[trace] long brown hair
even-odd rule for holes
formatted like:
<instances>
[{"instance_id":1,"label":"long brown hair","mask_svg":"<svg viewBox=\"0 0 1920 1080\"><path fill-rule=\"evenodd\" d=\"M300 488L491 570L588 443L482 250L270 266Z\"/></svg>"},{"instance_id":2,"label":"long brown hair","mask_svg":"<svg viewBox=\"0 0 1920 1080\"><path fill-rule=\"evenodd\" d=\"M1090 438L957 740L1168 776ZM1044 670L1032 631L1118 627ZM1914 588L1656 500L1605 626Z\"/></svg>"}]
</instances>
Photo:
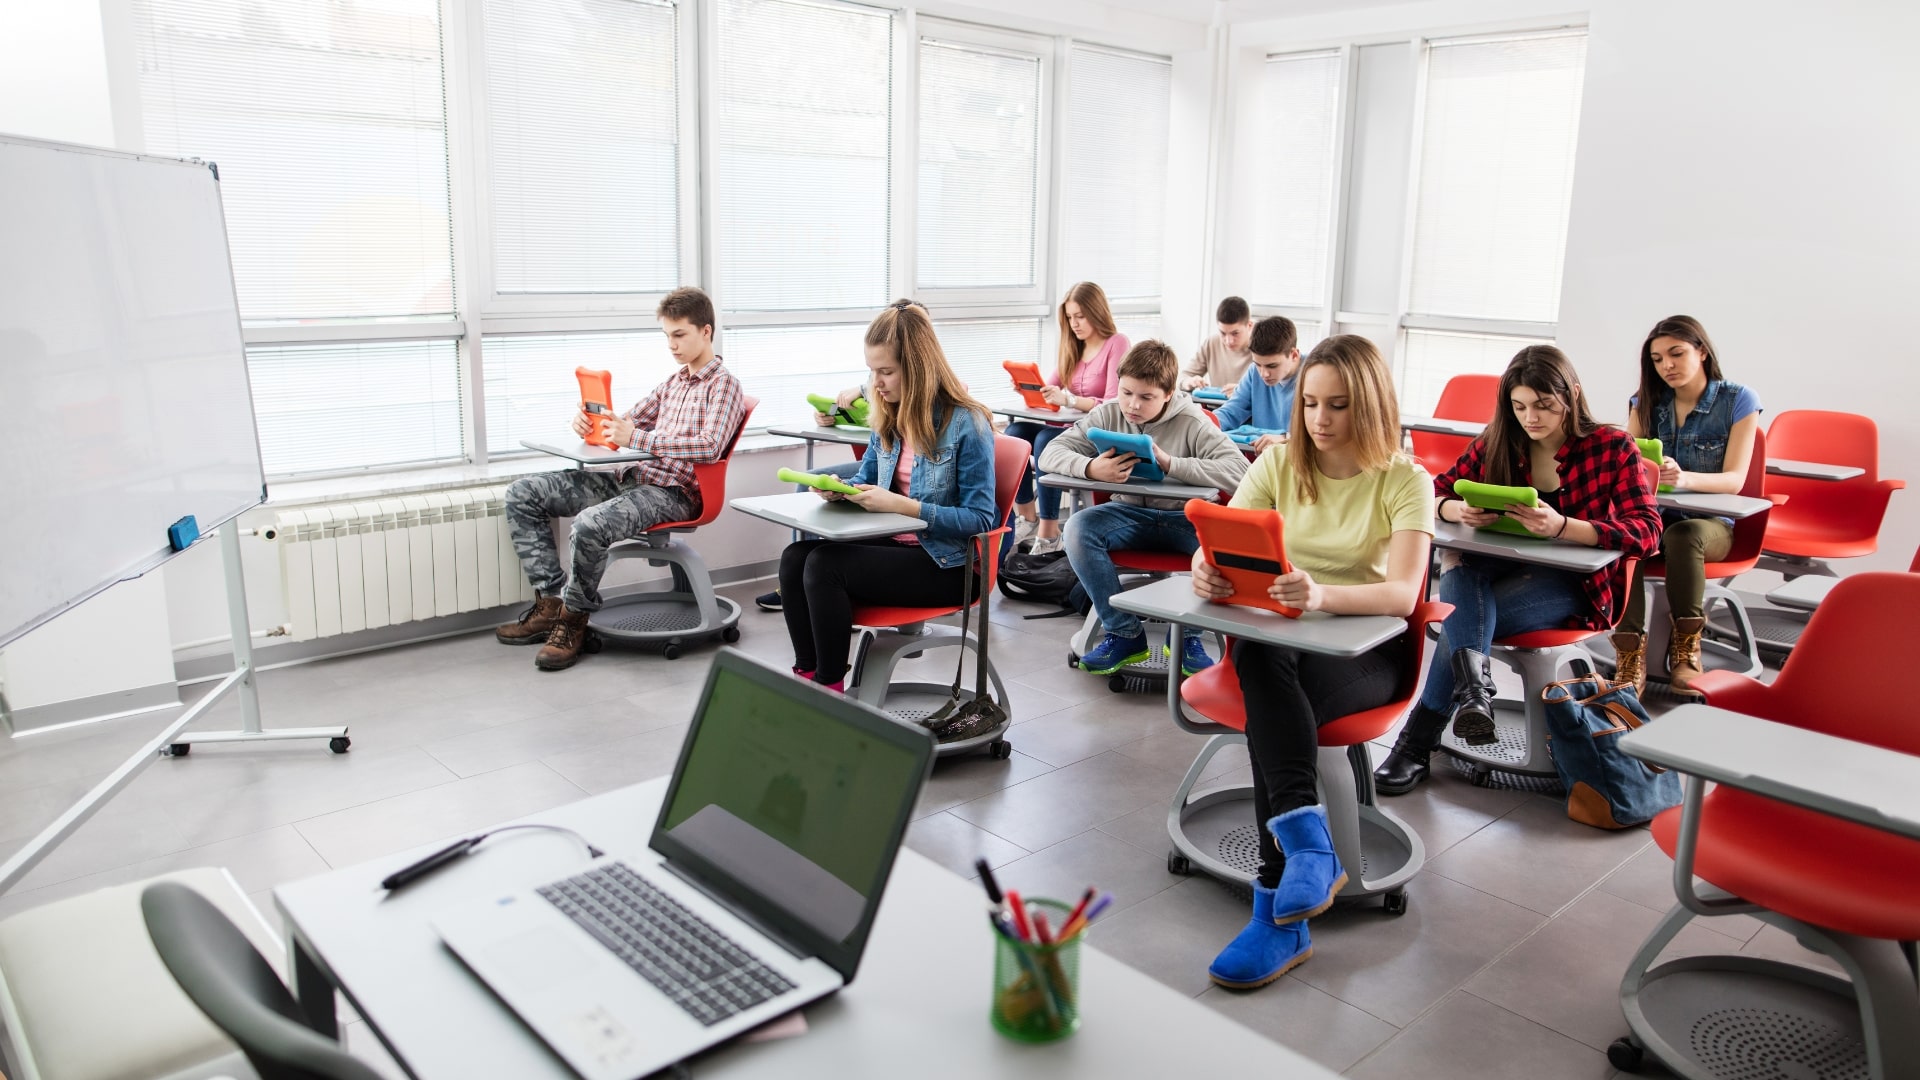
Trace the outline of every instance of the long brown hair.
<instances>
[{"instance_id":1,"label":"long brown hair","mask_svg":"<svg viewBox=\"0 0 1920 1080\"><path fill-rule=\"evenodd\" d=\"M1058 377L1061 388L1068 387L1078 366L1085 360L1085 343L1072 333L1065 307L1069 301L1078 305L1096 333L1104 340L1111 339L1118 333L1106 295L1098 284L1082 281L1070 287L1057 312L1060 337L1058 352Z\"/></svg>"},{"instance_id":2,"label":"long brown hair","mask_svg":"<svg viewBox=\"0 0 1920 1080\"><path fill-rule=\"evenodd\" d=\"M1317 502L1317 485L1314 480L1318 455L1312 439L1306 436L1303 389L1307 373L1317 366L1330 366L1339 372L1346 385L1357 462L1363 471L1383 470L1400 457L1401 432L1397 399L1390 372L1374 344L1363 336L1349 334L1329 337L1318 343L1300 367L1289 429L1297 434L1288 444L1288 460L1297 495L1304 502Z\"/></svg>"},{"instance_id":3,"label":"long brown hair","mask_svg":"<svg viewBox=\"0 0 1920 1080\"><path fill-rule=\"evenodd\" d=\"M1640 350L1640 381L1634 413L1640 436L1654 437L1654 398L1656 391L1667 388L1665 381L1659 376L1652 353L1652 342L1659 337L1672 337L1691 344L1702 353L1704 371L1709 382L1721 380L1722 376L1717 354L1703 326L1698 320L1686 315L1675 315L1659 321L1648 334Z\"/></svg>"},{"instance_id":4,"label":"long brown hair","mask_svg":"<svg viewBox=\"0 0 1920 1080\"><path fill-rule=\"evenodd\" d=\"M1556 399L1566 410L1564 422L1568 441L1588 436L1599 426L1592 416L1570 360L1559 348L1549 345L1529 345L1517 352L1501 377L1496 406L1486 431L1481 435L1483 472L1486 482L1503 486L1524 484L1530 472L1530 439L1512 412L1511 394L1522 385L1541 396Z\"/></svg>"},{"instance_id":5,"label":"long brown hair","mask_svg":"<svg viewBox=\"0 0 1920 1080\"><path fill-rule=\"evenodd\" d=\"M947 360L924 307L910 300L898 300L871 322L864 344L889 347L901 371L901 402L896 406L874 393L871 421L883 447L892 452L896 438L903 437L916 454L928 453L936 446L939 433L961 408L970 410L986 421L992 414L968 393ZM935 428L935 414L943 415L940 428Z\"/></svg>"}]
</instances>

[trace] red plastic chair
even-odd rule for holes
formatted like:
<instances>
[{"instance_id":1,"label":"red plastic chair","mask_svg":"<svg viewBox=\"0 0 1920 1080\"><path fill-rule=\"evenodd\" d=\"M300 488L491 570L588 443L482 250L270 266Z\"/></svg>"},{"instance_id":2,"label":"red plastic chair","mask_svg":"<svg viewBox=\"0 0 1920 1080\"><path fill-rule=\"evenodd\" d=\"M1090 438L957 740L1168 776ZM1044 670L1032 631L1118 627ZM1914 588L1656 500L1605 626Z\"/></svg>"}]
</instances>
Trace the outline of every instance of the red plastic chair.
<instances>
[{"instance_id":1,"label":"red plastic chair","mask_svg":"<svg viewBox=\"0 0 1920 1080\"><path fill-rule=\"evenodd\" d=\"M692 465L701 503L699 515L688 520L658 524L636 539L611 546L608 553L609 567L616 561L639 559L670 568L672 587L667 591L650 591L612 598L588 622L598 638L631 644L660 642L665 659L677 659L689 642L716 636L729 643L739 640L739 603L715 593L710 570L696 549L675 538L714 521L726 506L725 487L732 454L759 401L753 396L743 396L743 413L718 460ZM589 639L589 651L598 651L598 642Z\"/></svg>"},{"instance_id":2,"label":"red plastic chair","mask_svg":"<svg viewBox=\"0 0 1920 1080\"><path fill-rule=\"evenodd\" d=\"M977 635L962 635L956 627L926 625L932 620L957 614L966 606L978 606L978 618L989 618L985 601L997 583L999 545L1008 528L1002 526L974 537L979 569L976 600L964 605L925 607L872 605L856 607L852 613L854 625L879 632L863 643L847 682L847 693L855 699L912 720L931 710L916 709L910 699L932 696L934 706L948 698L951 684L895 681L892 674L899 661L935 648L958 647L978 652ZM1019 438L998 434L994 435L995 498L999 521L1004 522L1012 511L1020 477L1031 455L1031 446ZM941 756L985 746L994 757L1007 758L1012 748L997 732L940 746ZM1009 701L1001 676L989 658L987 673L999 701ZM884 703L892 698L895 707L887 710Z\"/></svg>"},{"instance_id":3,"label":"red plastic chair","mask_svg":"<svg viewBox=\"0 0 1920 1080\"><path fill-rule=\"evenodd\" d=\"M1701 649L1746 662L1740 674L1758 675L1763 669L1752 621L1743 602L1723 583L1754 568L1759 561L1772 510L1734 521L1732 543L1726 559L1705 563L1706 586L1702 611L1710 617L1715 601L1724 605L1740 637L1734 644L1703 636ZM1657 556L1643 564L1643 577L1658 584L1654 603L1650 603L1646 640L1647 672L1649 679L1665 679L1665 662L1671 635L1664 592L1665 568L1663 558ZM1754 498L1767 497L1777 505L1785 496L1767 496L1765 467L1769 436L1757 429L1746 478L1738 494Z\"/></svg>"},{"instance_id":4,"label":"red plastic chair","mask_svg":"<svg viewBox=\"0 0 1920 1080\"><path fill-rule=\"evenodd\" d=\"M1342 717L1319 727L1317 766L1320 790L1337 853L1350 878L1339 895L1348 899L1381 894L1387 912L1402 914L1408 905L1404 885L1424 866L1424 845L1417 833L1399 817L1377 805L1366 743L1383 736L1406 715L1416 696L1424 668L1429 626L1443 621L1453 607L1437 601L1422 601L1407 618L1407 632L1415 644L1401 678L1405 695L1387 704ZM1183 677L1177 663L1169 666L1171 718L1182 730L1212 736L1201 749L1172 798L1167 824L1174 847L1167 862L1171 872L1185 874L1197 869L1228 883L1244 885L1256 874L1258 862L1258 825L1251 824L1251 784L1212 789L1195 798L1189 798L1219 751L1245 742L1246 707L1229 648L1219 663L1191 677Z\"/></svg>"},{"instance_id":5,"label":"red plastic chair","mask_svg":"<svg viewBox=\"0 0 1920 1080\"><path fill-rule=\"evenodd\" d=\"M1500 376L1483 374L1459 374L1449 379L1434 410L1434 418L1484 423L1490 422L1498 403ZM1413 454L1431 475L1439 476L1454 465L1472 440L1467 437L1411 430L1410 437Z\"/></svg>"},{"instance_id":6,"label":"red plastic chair","mask_svg":"<svg viewBox=\"0 0 1920 1080\"><path fill-rule=\"evenodd\" d=\"M1868 417L1843 412L1795 410L1778 414L1767 431L1771 457L1864 468L1864 475L1842 482L1768 474L1765 479L1764 492L1790 498L1769 517L1763 543L1765 554L1789 577L1810 573L1834 574L1821 560L1860 557L1876 552L1878 536L1892 492L1906 487L1903 480L1878 478L1878 436L1876 423Z\"/></svg>"},{"instance_id":7,"label":"red plastic chair","mask_svg":"<svg viewBox=\"0 0 1920 1080\"><path fill-rule=\"evenodd\" d=\"M1913 971L1893 943L1920 940L1920 842L1724 784L1703 795L1705 782L1689 778L1686 803L1657 815L1650 827L1655 840L1676 862L1677 905L1643 946L1621 985L1630 1021L1635 1019L1640 988L1665 974L1647 971L1658 952L1695 916L1750 912L1839 961L1851 982L1799 967L1744 957L1712 969L1706 956L1683 961L1692 970L1735 968L1746 981L1762 972L1857 1000L1867 1024L1868 1055L1887 1050L1874 1039L1906 1039L1906 1070L1920 1070L1920 1042L1915 1039L1916 1002ZM1726 671L1708 671L1692 684L1716 707L1911 755L1920 755L1920 729L1905 681L1917 642L1912 613L1920 607L1920 575L1879 571L1850 577L1839 583L1813 615L1797 646L1771 685ZM1695 875L1734 898L1699 897L1690 882ZM1914 1076L1916 1071L1896 1071L1889 1058L1873 1076ZM1845 1032L1822 1038L1837 1050L1847 1044Z\"/></svg>"}]
</instances>

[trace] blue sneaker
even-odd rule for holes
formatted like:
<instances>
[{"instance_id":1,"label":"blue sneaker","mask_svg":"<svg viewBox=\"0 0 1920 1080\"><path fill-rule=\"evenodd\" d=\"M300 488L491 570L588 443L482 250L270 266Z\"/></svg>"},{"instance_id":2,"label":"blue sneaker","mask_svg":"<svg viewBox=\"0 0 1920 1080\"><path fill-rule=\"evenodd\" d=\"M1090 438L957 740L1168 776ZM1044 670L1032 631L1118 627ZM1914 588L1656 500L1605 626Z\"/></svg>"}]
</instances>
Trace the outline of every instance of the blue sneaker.
<instances>
[{"instance_id":1,"label":"blue sneaker","mask_svg":"<svg viewBox=\"0 0 1920 1080\"><path fill-rule=\"evenodd\" d=\"M1181 669L1184 676L1191 677L1214 665L1216 661L1205 651L1202 638L1197 634L1183 636L1180 660Z\"/></svg>"},{"instance_id":2,"label":"blue sneaker","mask_svg":"<svg viewBox=\"0 0 1920 1080\"><path fill-rule=\"evenodd\" d=\"M1096 675L1109 675L1125 666L1148 660L1151 650L1143 633L1129 638L1122 638L1107 632L1096 647L1080 658L1079 664L1083 670Z\"/></svg>"}]
</instances>

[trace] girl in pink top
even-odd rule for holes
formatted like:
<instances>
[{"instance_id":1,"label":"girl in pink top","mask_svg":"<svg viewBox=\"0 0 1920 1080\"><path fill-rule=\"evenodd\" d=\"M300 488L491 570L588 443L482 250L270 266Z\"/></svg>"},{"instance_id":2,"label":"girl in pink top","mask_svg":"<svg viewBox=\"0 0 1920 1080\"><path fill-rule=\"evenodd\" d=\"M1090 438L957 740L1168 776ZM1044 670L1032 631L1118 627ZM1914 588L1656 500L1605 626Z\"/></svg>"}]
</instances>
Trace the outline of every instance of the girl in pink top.
<instances>
[{"instance_id":1,"label":"girl in pink top","mask_svg":"<svg viewBox=\"0 0 1920 1080\"><path fill-rule=\"evenodd\" d=\"M1058 310L1060 344L1058 368L1047 379L1046 400L1062 408L1087 411L1118 394L1119 367L1131 343L1117 331L1106 296L1098 284L1083 282L1072 285ZM1036 484L1037 467L1030 462L1016 498L1017 539L1032 527L1033 553L1059 550L1061 529L1058 519L1061 490ZM1007 434L1032 442L1035 462L1053 436L1066 428L1020 420L1007 426Z\"/></svg>"}]
</instances>

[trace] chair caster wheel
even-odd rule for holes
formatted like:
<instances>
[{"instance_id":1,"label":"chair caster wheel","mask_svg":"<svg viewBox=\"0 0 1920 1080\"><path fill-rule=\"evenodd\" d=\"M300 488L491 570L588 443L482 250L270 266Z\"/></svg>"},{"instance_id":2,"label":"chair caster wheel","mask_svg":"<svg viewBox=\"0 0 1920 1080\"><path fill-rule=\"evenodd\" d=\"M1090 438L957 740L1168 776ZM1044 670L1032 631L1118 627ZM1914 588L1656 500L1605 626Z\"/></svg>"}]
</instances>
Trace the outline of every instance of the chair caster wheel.
<instances>
[{"instance_id":1,"label":"chair caster wheel","mask_svg":"<svg viewBox=\"0 0 1920 1080\"><path fill-rule=\"evenodd\" d=\"M191 749L191 743L173 743L168 746L161 756L183 757L188 755Z\"/></svg>"},{"instance_id":2,"label":"chair caster wheel","mask_svg":"<svg viewBox=\"0 0 1920 1080\"><path fill-rule=\"evenodd\" d=\"M589 654L599 654L604 648L604 639L597 633L589 633L582 645L582 651Z\"/></svg>"},{"instance_id":3,"label":"chair caster wheel","mask_svg":"<svg viewBox=\"0 0 1920 1080\"><path fill-rule=\"evenodd\" d=\"M335 737L329 740L328 747L332 753L339 754L347 752L350 747L351 743L349 738L345 736Z\"/></svg>"},{"instance_id":4,"label":"chair caster wheel","mask_svg":"<svg viewBox=\"0 0 1920 1080\"><path fill-rule=\"evenodd\" d=\"M1409 898L1403 887L1384 894L1383 899L1383 909L1387 914L1395 916L1403 915L1408 909Z\"/></svg>"},{"instance_id":5,"label":"chair caster wheel","mask_svg":"<svg viewBox=\"0 0 1920 1080\"><path fill-rule=\"evenodd\" d=\"M1067 665L1070 670L1077 670L1079 667L1079 655L1070 650L1067 656Z\"/></svg>"},{"instance_id":6,"label":"chair caster wheel","mask_svg":"<svg viewBox=\"0 0 1920 1080\"><path fill-rule=\"evenodd\" d=\"M1115 674L1109 678L1107 685L1110 692L1117 694L1124 693L1127 687L1127 681L1125 677L1119 674Z\"/></svg>"},{"instance_id":7,"label":"chair caster wheel","mask_svg":"<svg viewBox=\"0 0 1920 1080\"><path fill-rule=\"evenodd\" d=\"M682 649L680 645L675 643L669 643L663 647L662 652L663 658L670 661L679 659L682 654Z\"/></svg>"},{"instance_id":8,"label":"chair caster wheel","mask_svg":"<svg viewBox=\"0 0 1920 1080\"><path fill-rule=\"evenodd\" d=\"M1169 873L1180 876L1191 875L1192 867L1190 860L1183 854L1176 850L1169 852L1167 859L1167 868Z\"/></svg>"},{"instance_id":9,"label":"chair caster wheel","mask_svg":"<svg viewBox=\"0 0 1920 1080\"><path fill-rule=\"evenodd\" d=\"M1631 1037L1622 1037L1612 1042L1607 1049L1607 1059L1612 1066L1624 1072L1638 1072L1644 1063L1645 1053L1644 1049L1632 1041Z\"/></svg>"},{"instance_id":10,"label":"chair caster wheel","mask_svg":"<svg viewBox=\"0 0 1920 1080\"><path fill-rule=\"evenodd\" d=\"M740 632L738 628L733 626L729 626L722 631L721 636L722 641L729 644L737 642L740 638Z\"/></svg>"},{"instance_id":11,"label":"chair caster wheel","mask_svg":"<svg viewBox=\"0 0 1920 1080\"><path fill-rule=\"evenodd\" d=\"M1470 775L1470 781L1474 786L1484 788L1490 786L1492 777L1492 769L1484 766L1478 766L1473 769Z\"/></svg>"},{"instance_id":12,"label":"chair caster wheel","mask_svg":"<svg viewBox=\"0 0 1920 1080\"><path fill-rule=\"evenodd\" d=\"M987 748L990 757L994 759L1003 760L1010 758L1012 748L1009 741L1002 739L990 743Z\"/></svg>"}]
</instances>

